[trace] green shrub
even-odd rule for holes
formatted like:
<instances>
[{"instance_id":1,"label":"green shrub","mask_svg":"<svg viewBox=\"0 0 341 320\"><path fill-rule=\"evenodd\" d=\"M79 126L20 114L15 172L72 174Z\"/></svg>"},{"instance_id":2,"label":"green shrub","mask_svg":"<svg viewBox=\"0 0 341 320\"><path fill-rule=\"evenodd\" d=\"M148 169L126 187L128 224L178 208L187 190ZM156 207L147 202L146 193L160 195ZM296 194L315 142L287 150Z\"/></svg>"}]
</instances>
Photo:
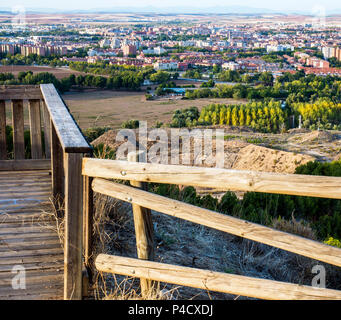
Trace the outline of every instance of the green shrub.
<instances>
[{"instance_id":1,"label":"green shrub","mask_svg":"<svg viewBox=\"0 0 341 320\"><path fill-rule=\"evenodd\" d=\"M324 241L325 244L333 246L340 248L341 248L341 241L337 239L332 238L334 237L330 237Z\"/></svg>"},{"instance_id":2,"label":"green shrub","mask_svg":"<svg viewBox=\"0 0 341 320\"><path fill-rule=\"evenodd\" d=\"M121 128L128 129L135 129L139 128L139 120L128 120L122 123Z\"/></svg>"},{"instance_id":3,"label":"green shrub","mask_svg":"<svg viewBox=\"0 0 341 320\"><path fill-rule=\"evenodd\" d=\"M93 141L102 135L107 131L110 129L106 127L91 127L93 128L89 128L83 131L83 133L89 143Z\"/></svg>"}]
</instances>

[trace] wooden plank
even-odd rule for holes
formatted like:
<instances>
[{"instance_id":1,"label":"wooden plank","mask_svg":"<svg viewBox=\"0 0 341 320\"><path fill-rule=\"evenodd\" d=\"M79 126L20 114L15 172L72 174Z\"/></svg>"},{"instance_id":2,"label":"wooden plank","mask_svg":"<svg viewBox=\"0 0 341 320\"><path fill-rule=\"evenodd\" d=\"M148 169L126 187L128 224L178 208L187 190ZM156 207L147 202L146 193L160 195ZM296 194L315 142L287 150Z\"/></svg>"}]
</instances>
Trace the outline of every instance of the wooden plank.
<instances>
[{"instance_id":1,"label":"wooden plank","mask_svg":"<svg viewBox=\"0 0 341 320\"><path fill-rule=\"evenodd\" d=\"M13 141L14 155L14 159L18 160L19 159L25 159L25 154L24 131L24 117L23 104L23 100L12 100L12 113L13 135Z\"/></svg>"},{"instance_id":2,"label":"wooden plank","mask_svg":"<svg viewBox=\"0 0 341 320\"><path fill-rule=\"evenodd\" d=\"M0 160L6 160L7 158L7 151L6 132L6 105L4 100L0 100Z\"/></svg>"},{"instance_id":3,"label":"wooden plank","mask_svg":"<svg viewBox=\"0 0 341 320\"><path fill-rule=\"evenodd\" d=\"M11 245L9 244L5 245L0 245L0 253L11 251L18 252L29 250L51 249L53 249L60 248L61 246L60 242L57 240L55 240L51 243L45 243L43 242L36 244L27 243L19 245Z\"/></svg>"},{"instance_id":4,"label":"wooden plank","mask_svg":"<svg viewBox=\"0 0 341 320\"><path fill-rule=\"evenodd\" d=\"M280 194L296 195L327 198L341 199L341 177L316 176L292 174L283 174L251 171L196 167L186 166L143 163L132 163L128 166L126 161L83 158L83 175L111 179L118 179L160 183L167 183L181 185L187 185L200 187L219 188L226 190L262 192Z\"/></svg>"},{"instance_id":5,"label":"wooden plank","mask_svg":"<svg viewBox=\"0 0 341 320\"><path fill-rule=\"evenodd\" d=\"M0 252L0 259L2 259L18 257L20 258L37 256L52 255L52 254L57 255L62 254L63 251L62 248L48 248L48 249L28 250L18 251L14 251Z\"/></svg>"},{"instance_id":6,"label":"wooden plank","mask_svg":"<svg viewBox=\"0 0 341 320\"><path fill-rule=\"evenodd\" d=\"M92 149L84 137L81 131L72 116L65 104L57 92L53 84L41 84L41 90L52 121L54 125L61 144L64 152L71 153L89 153Z\"/></svg>"},{"instance_id":7,"label":"wooden plank","mask_svg":"<svg viewBox=\"0 0 341 320\"><path fill-rule=\"evenodd\" d=\"M82 200L83 182L81 173L82 159L82 155L74 153L66 153L64 158L65 168L65 232L64 230L65 244L64 295L64 300L82 300L82 242L83 240L82 235L83 231Z\"/></svg>"},{"instance_id":8,"label":"wooden plank","mask_svg":"<svg viewBox=\"0 0 341 320\"><path fill-rule=\"evenodd\" d=\"M29 115L30 129L31 149L31 153L32 159L42 159L42 136L41 121L40 104L40 100L29 100Z\"/></svg>"},{"instance_id":9,"label":"wooden plank","mask_svg":"<svg viewBox=\"0 0 341 320\"><path fill-rule=\"evenodd\" d=\"M51 149L52 151L51 156L52 176L52 180L53 196L55 201L59 201L63 202L65 192L64 187L65 174L64 173L64 155L63 150L59 141L54 125L51 124Z\"/></svg>"},{"instance_id":10,"label":"wooden plank","mask_svg":"<svg viewBox=\"0 0 341 320\"><path fill-rule=\"evenodd\" d=\"M7 172L0 172L0 179L15 178L19 179L21 178L25 178L35 176L49 176L50 174L50 170L38 170L35 172L31 171L27 170L29 171L21 171L20 173L11 171ZM30 161L32 161L31 159Z\"/></svg>"},{"instance_id":11,"label":"wooden plank","mask_svg":"<svg viewBox=\"0 0 341 320\"><path fill-rule=\"evenodd\" d=\"M338 266L341 266L341 249L301 237L293 235L229 216L191 205L175 200L167 198L134 188L102 179L95 178L92 185L94 191L100 193L125 201L143 206L162 213L196 223L228 233L256 241L288 251Z\"/></svg>"},{"instance_id":12,"label":"wooden plank","mask_svg":"<svg viewBox=\"0 0 341 320\"><path fill-rule=\"evenodd\" d=\"M40 170L50 170L51 168L51 161L50 161L46 159L24 159L20 160L0 160L0 171L13 171Z\"/></svg>"},{"instance_id":13,"label":"wooden plank","mask_svg":"<svg viewBox=\"0 0 341 320\"><path fill-rule=\"evenodd\" d=\"M143 207L133 203L132 205L134 220L134 226L135 230L136 240L137 255L139 259L150 260L154 260L154 250L153 231L153 227L150 209ZM141 290L142 296L147 297L151 293L152 287L152 282L146 279L142 278L140 280ZM140 159L143 158L144 152L133 152L128 154L128 162L139 162ZM148 187L146 183L144 183L137 181L130 181L130 184L135 187L139 188L143 190L148 191ZM127 162L127 168L129 165Z\"/></svg>"},{"instance_id":14,"label":"wooden plank","mask_svg":"<svg viewBox=\"0 0 341 320\"><path fill-rule=\"evenodd\" d=\"M92 178L85 176L83 178L83 236L84 264L91 270L93 266L93 232L94 234L93 225L94 214L93 199L93 193L91 185L92 183Z\"/></svg>"},{"instance_id":15,"label":"wooden plank","mask_svg":"<svg viewBox=\"0 0 341 320\"><path fill-rule=\"evenodd\" d=\"M0 100L5 100L20 99L24 100L25 99L42 99L43 97L39 86L31 86L27 85L23 86L17 85L13 86L2 86L4 85L0 86Z\"/></svg>"},{"instance_id":16,"label":"wooden plank","mask_svg":"<svg viewBox=\"0 0 341 320\"><path fill-rule=\"evenodd\" d=\"M51 159L51 121L50 116L45 103L46 102L42 101L43 111L44 132L45 154L46 159Z\"/></svg>"},{"instance_id":17,"label":"wooden plank","mask_svg":"<svg viewBox=\"0 0 341 320\"><path fill-rule=\"evenodd\" d=\"M7 258L5 259L0 259L0 265L8 265L27 264L38 263L42 262L51 261L55 261L58 268L61 264L63 268L64 257L61 251L60 253L47 255L49 254L38 256L18 257Z\"/></svg>"},{"instance_id":18,"label":"wooden plank","mask_svg":"<svg viewBox=\"0 0 341 320\"><path fill-rule=\"evenodd\" d=\"M133 277L143 277L157 281L192 287L210 291L215 291L238 295L271 300L306 300L310 299L333 300L341 300L341 291L313 287L264 279L260 279L246 276L228 274L224 273L160 263L143 260L100 254L96 259L95 265L98 270L102 272L113 273Z\"/></svg>"}]
</instances>

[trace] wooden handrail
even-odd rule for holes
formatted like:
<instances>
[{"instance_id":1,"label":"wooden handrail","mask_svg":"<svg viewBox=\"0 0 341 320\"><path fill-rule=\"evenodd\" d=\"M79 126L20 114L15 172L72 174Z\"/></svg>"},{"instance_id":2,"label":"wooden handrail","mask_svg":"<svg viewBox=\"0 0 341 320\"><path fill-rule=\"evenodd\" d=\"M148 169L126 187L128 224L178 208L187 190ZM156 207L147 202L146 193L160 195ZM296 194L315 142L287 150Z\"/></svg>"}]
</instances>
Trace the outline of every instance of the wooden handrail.
<instances>
[{"instance_id":1,"label":"wooden handrail","mask_svg":"<svg viewBox=\"0 0 341 320\"><path fill-rule=\"evenodd\" d=\"M186 166L176 165L169 165L146 163L128 163L125 161L85 158L83 161L83 175L108 179L132 180L146 182L164 183L195 186L199 187L218 188L222 190L243 191L248 191L281 194L295 195L328 198L341 199L341 178L337 177L271 173L265 172L248 171Z\"/></svg>"},{"instance_id":2,"label":"wooden handrail","mask_svg":"<svg viewBox=\"0 0 341 320\"><path fill-rule=\"evenodd\" d=\"M42 94L44 98L46 106L49 112L51 120L54 126L60 142L64 152L69 153L90 153L92 149L84 137L81 131L73 118L71 114L56 90L53 84L41 84L40 86Z\"/></svg>"},{"instance_id":3,"label":"wooden handrail","mask_svg":"<svg viewBox=\"0 0 341 320\"><path fill-rule=\"evenodd\" d=\"M40 88L38 85L1 85L0 88L0 100L19 100L28 99L39 100L43 98Z\"/></svg>"},{"instance_id":4,"label":"wooden handrail","mask_svg":"<svg viewBox=\"0 0 341 320\"><path fill-rule=\"evenodd\" d=\"M132 203L178 218L203 225L211 228L265 244L321 261L341 267L341 249L334 247L315 241L250 222L227 215L219 213L192 205L179 201L164 197L141 190L99 178L95 178L92 183L93 191L121 200Z\"/></svg>"},{"instance_id":5,"label":"wooden handrail","mask_svg":"<svg viewBox=\"0 0 341 320\"><path fill-rule=\"evenodd\" d=\"M152 280L197 288L205 290L221 292L263 299L276 300L341 300L341 291L314 287L265 279L255 278L246 276L236 275L193 268L179 266L130 258L101 254L97 256L95 263L97 269L101 272L113 273L133 277L142 277Z\"/></svg>"}]
</instances>

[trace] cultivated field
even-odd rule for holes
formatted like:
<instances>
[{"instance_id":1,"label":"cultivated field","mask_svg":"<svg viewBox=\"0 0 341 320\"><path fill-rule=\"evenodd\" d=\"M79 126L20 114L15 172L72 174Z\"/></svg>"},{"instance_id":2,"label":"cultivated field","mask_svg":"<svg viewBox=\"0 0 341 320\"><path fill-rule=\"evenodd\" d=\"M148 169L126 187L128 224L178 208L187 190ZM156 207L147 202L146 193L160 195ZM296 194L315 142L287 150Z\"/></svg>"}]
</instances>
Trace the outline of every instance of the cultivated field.
<instances>
[{"instance_id":1,"label":"cultivated field","mask_svg":"<svg viewBox=\"0 0 341 320\"><path fill-rule=\"evenodd\" d=\"M53 74L57 77L55 78L61 79L70 76L70 74L75 74L76 76L83 73L76 71L70 70L66 68L54 68L46 66L29 66L15 65L12 65L8 66L0 66L0 73L10 73L14 74L15 77L17 77L18 73L23 71L27 72L28 71L32 71L34 75L35 74L43 72L48 72Z\"/></svg>"},{"instance_id":2,"label":"cultivated field","mask_svg":"<svg viewBox=\"0 0 341 320\"><path fill-rule=\"evenodd\" d=\"M148 126L154 125L157 121L166 122L170 121L174 110L195 106L200 109L205 106L211 103L223 103L227 104L238 103L243 103L245 101L229 99L202 99L194 100L168 99L168 98L152 101L147 101L144 92L134 92L112 91L102 90L104 91L71 92L66 93L62 96L71 112L82 129L97 126L107 126L113 128L119 128L123 121L134 119L148 121Z\"/></svg>"}]
</instances>

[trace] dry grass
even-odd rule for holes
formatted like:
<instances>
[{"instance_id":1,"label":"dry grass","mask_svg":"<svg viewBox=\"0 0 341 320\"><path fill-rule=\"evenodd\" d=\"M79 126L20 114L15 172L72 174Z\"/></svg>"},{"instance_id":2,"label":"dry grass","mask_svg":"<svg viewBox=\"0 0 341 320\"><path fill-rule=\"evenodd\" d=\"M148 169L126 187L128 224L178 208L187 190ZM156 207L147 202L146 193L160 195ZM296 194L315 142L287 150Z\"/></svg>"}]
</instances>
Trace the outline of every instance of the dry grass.
<instances>
[{"instance_id":1,"label":"dry grass","mask_svg":"<svg viewBox=\"0 0 341 320\"><path fill-rule=\"evenodd\" d=\"M60 197L54 199L50 197L50 203L47 210L42 210L37 219L38 219L40 225L48 229L55 231L58 236L61 245L64 251L64 229L65 221L63 213L65 206L64 200ZM51 221L53 221L56 223L51 224Z\"/></svg>"},{"instance_id":2,"label":"dry grass","mask_svg":"<svg viewBox=\"0 0 341 320\"><path fill-rule=\"evenodd\" d=\"M315 233L309 224L303 220L299 221L296 220L293 214L291 220L286 220L281 218L273 219L271 226L272 228L285 232L301 236L309 239L316 240L317 240L317 237Z\"/></svg>"},{"instance_id":3,"label":"dry grass","mask_svg":"<svg viewBox=\"0 0 341 320\"><path fill-rule=\"evenodd\" d=\"M134 119L147 121L149 127L155 125L157 121L165 123L171 120L173 112L177 109L181 109L195 106L199 109L212 103L221 103L225 104L242 103L245 101L229 99L214 99L209 98L199 99L194 101L190 100L171 100L167 99L159 100L147 101L145 97L145 92L114 91L106 90L89 90L82 92L66 92L63 97L72 114L82 129L98 126L114 128L120 128L123 121Z\"/></svg>"}]
</instances>

